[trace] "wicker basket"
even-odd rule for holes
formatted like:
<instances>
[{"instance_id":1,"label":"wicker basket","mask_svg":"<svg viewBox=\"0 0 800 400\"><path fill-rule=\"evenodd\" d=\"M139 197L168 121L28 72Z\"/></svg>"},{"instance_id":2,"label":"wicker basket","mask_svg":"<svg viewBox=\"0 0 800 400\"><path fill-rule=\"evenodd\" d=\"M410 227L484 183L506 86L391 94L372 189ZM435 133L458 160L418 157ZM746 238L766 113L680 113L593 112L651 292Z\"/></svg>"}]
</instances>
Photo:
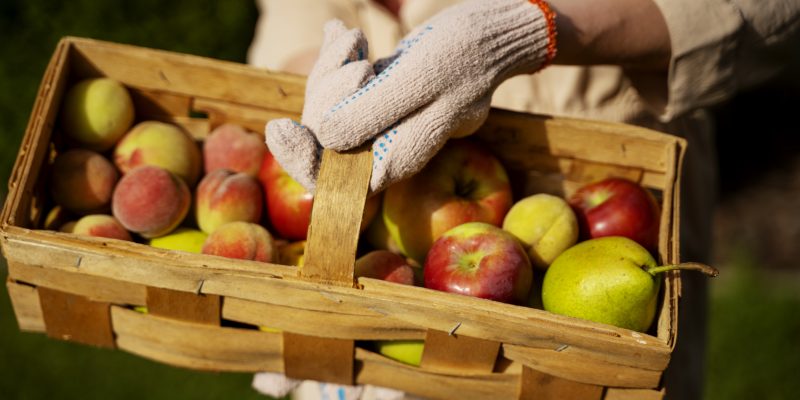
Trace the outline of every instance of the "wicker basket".
<instances>
[{"instance_id":1,"label":"wicker basket","mask_svg":"<svg viewBox=\"0 0 800 400\"><path fill-rule=\"evenodd\" d=\"M664 396L662 377L676 340L680 274L668 272L662 291L656 325L646 334L552 314L544 311L363 278L354 281L353 267L358 241L358 229L367 191L371 156L366 150L349 153L324 152L304 267L299 268L158 249L140 243L97 239L38 229L47 200L44 175L46 166L59 149L58 108L66 87L81 77L108 76L126 84L134 98L138 119L156 119L180 124L200 140L216 125L233 121L259 133L270 118L300 116L305 83L302 77L259 70L233 63L80 38L66 38L59 43L45 72L10 181L10 191L2 213L2 248L9 265L8 289L21 331L46 332L49 337L120 349L168 364L197 369L227 371L278 371L290 376L344 383L366 383L392 387L430 398L511 398L658 399ZM659 255L662 262L678 262L679 173L686 143L678 138L627 125L546 117L495 110L477 135L506 165L517 196L538 192L567 195L581 184L610 175L630 177L658 193L662 203ZM422 367L412 367L371 352L356 342L381 339L426 339ZM281 329L278 333L254 329L264 325ZM143 314L131 308L146 305L151 312Z\"/></svg>"}]
</instances>

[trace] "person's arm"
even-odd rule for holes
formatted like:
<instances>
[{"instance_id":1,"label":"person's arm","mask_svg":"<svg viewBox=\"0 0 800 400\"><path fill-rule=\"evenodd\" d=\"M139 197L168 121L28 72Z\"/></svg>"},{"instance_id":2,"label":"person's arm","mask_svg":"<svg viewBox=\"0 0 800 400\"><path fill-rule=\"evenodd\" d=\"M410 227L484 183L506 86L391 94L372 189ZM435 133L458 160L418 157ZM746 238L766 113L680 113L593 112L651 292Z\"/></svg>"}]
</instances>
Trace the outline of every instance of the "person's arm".
<instances>
[{"instance_id":1,"label":"person's arm","mask_svg":"<svg viewBox=\"0 0 800 400\"><path fill-rule=\"evenodd\" d=\"M557 41L557 52L553 62L557 64L572 65L591 65L610 64L634 68L667 70L670 58L670 37L665 20L656 4L651 0L549 0L550 7L556 13Z\"/></svg>"}]
</instances>

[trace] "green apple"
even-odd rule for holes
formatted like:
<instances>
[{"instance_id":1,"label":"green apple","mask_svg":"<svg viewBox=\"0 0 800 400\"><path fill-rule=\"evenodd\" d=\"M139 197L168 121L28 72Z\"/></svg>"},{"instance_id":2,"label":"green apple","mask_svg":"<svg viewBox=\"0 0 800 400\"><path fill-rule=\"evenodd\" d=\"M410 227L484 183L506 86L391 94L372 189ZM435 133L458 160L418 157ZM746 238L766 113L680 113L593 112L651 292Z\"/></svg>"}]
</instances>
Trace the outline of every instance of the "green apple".
<instances>
[{"instance_id":1,"label":"green apple","mask_svg":"<svg viewBox=\"0 0 800 400\"><path fill-rule=\"evenodd\" d=\"M522 243L526 250L532 264L536 267L546 269L562 252L576 243L579 236L579 228L576 216L565 199L549 194L541 193L529 196L513 204L503 221L503 229L515 235Z\"/></svg>"},{"instance_id":2,"label":"green apple","mask_svg":"<svg viewBox=\"0 0 800 400\"><path fill-rule=\"evenodd\" d=\"M394 360L413 366L419 366L421 361L424 348L424 340L393 340L391 341L377 341L376 346L379 353Z\"/></svg>"},{"instance_id":3,"label":"green apple","mask_svg":"<svg viewBox=\"0 0 800 400\"><path fill-rule=\"evenodd\" d=\"M118 81L108 78L89 78L81 81L70 87L65 96L62 107L61 114L62 126L66 134L77 142L83 147L97 151L104 151L109 149L127 132L134 120L134 108L132 100L126 88Z\"/></svg>"},{"instance_id":4,"label":"green apple","mask_svg":"<svg viewBox=\"0 0 800 400\"><path fill-rule=\"evenodd\" d=\"M585 241L572 246L557 257L547 270L543 281L542 298L544 309L550 312L584 319L642 332L650 327L655 317L658 293L661 285L661 272L676 269L687 269L698 270L712 276L717 276L717 270L704 264L693 263L659 266L648 250L632 240L621 236L610 236Z\"/></svg>"},{"instance_id":5,"label":"green apple","mask_svg":"<svg viewBox=\"0 0 800 400\"><path fill-rule=\"evenodd\" d=\"M166 235L156 238L150 239L149 244L153 247L172 250L178 250L187 252L200 254L203 245L208 235L200 230L187 228L179 228L174 231Z\"/></svg>"}]
</instances>

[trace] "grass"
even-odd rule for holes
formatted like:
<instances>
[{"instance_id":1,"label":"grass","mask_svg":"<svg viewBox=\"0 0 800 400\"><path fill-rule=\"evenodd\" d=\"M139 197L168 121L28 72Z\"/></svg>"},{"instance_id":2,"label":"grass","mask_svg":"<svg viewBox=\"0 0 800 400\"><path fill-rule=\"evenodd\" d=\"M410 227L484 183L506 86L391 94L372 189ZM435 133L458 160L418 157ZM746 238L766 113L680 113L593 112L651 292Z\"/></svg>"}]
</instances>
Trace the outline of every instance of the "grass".
<instances>
[{"instance_id":1,"label":"grass","mask_svg":"<svg viewBox=\"0 0 800 400\"><path fill-rule=\"evenodd\" d=\"M33 102L39 81L57 41L64 35L82 36L242 62L253 33L256 12L253 0L194 0L105 2L90 0L74 0L70 2L35 0L3 0L0 8L0 65L0 183L7 181ZM2 284L0 297L0 399L171 399L264 398L250 388L251 374L205 373L170 367L119 351L103 350L49 339L41 334L23 333L18 330L6 290ZM787 280L776 281L764 275L756 260L743 251L730 266L720 265L722 276L712 283L706 399L783 399L796 397L800 387L796 377L800 360L800 283ZM7 275L6 265L0 260L0 278ZM5 197L5 183L0 188L0 199Z\"/></svg>"},{"instance_id":2,"label":"grass","mask_svg":"<svg viewBox=\"0 0 800 400\"><path fill-rule=\"evenodd\" d=\"M796 378L800 367L800 283L797 276L767 275L752 254L742 249L731 264L726 266L718 282L713 282L711 286L710 321L706 394L706 399L794 399L800 391L800 381Z\"/></svg>"}]
</instances>

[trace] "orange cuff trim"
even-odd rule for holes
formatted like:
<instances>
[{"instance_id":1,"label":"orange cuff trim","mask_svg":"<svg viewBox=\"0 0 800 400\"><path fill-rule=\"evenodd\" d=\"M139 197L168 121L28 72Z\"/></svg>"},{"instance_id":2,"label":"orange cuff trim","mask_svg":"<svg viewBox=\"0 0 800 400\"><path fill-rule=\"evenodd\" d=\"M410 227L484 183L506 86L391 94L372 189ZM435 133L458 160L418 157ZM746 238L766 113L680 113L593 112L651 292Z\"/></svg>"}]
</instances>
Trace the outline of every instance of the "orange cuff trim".
<instances>
[{"instance_id":1,"label":"orange cuff trim","mask_svg":"<svg viewBox=\"0 0 800 400\"><path fill-rule=\"evenodd\" d=\"M547 2L543 0L529 0L530 3L540 8L544 15L547 21L548 35L549 42L547 48L547 53L546 58L540 69L550 65L555 57L556 53L557 34L555 21L556 13L552 10Z\"/></svg>"}]
</instances>

